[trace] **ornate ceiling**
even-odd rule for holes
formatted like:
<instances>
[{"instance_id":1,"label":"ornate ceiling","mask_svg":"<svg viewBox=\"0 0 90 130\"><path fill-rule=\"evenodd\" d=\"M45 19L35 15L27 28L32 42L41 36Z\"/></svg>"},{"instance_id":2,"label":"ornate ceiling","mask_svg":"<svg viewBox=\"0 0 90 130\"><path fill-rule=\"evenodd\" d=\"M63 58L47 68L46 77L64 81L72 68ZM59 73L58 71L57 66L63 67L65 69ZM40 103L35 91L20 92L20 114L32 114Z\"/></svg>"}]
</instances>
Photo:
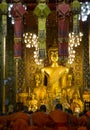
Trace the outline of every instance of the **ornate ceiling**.
<instances>
[{"instance_id":1,"label":"ornate ceiling","mask_svg":"<svg viewBox=\"0 0 90 130\"><path fill-rule=\"evenodd\" d=\"M29 3L36 3L37 0L23 0L24 2ZM49 3L55 3L59 0L49 0ZM89 3L89 0L80 0L78 1L83 2L88 1ZM66 1L72 2L74 0L68 0Z\"/></svg>"},{"instance_id":2,"label":"ornate ceiling","mask_svg":"<svg viewBox=\"0 0 90 130\"><path fill-rule=\"evenodd\" d=\"M27 4L36 3L37 3L37 0L21 0L21 2L23 2ZM55 3L59 0L49 0L49 3ZM12 0L6 0L8 4L9 3L12 3L14 1ZM79 0L80 2L84 2L88 1L89 3L89 0ZM74 0L69 0L67 1L72 2ZM2 0L0 0L1 3Z\"/></svg>"},{"instance_id":3,"label":"ornate ceiling","mask_svg":"<svg viewBox=\"0 0 90 130\"><path fill-rule=\"evenodd\" d=\"M22 0L20 1L24 4L26 4L27 8L27 10L33 10L35 7L37 3L37 0ZM49 2L48 1L48 5L52 11L53 10L56 8L56 3L59 1L64 1L62 0L48 0ZM6 0L7 3L13 3L13 0ZM85 1L89 2L89 0L77 0L81 2L87 2ZM72 0L65 0L69 2L67 3L70 3L74 1ZM0 4L2 1L3 0L0 0Z\"/></svg>"}]
</instances>

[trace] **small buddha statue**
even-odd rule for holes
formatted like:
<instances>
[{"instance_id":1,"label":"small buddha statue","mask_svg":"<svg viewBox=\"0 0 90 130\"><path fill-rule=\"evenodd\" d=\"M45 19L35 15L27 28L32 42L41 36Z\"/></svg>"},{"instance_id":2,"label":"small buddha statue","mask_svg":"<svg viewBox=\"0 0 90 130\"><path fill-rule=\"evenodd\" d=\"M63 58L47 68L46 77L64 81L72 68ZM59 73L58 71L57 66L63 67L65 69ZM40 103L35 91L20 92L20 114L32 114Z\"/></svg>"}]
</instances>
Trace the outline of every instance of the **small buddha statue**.
<instances>
[{"instance_id":1,"label":"small buddha statue","mask_svg":"<svg viewBox=\"0 0 90 130\"><path fill-rule=\"evenodd\" d=\"M46 84L47 92L50 100L51 97L52 101L60 97L61 101L61 103L63 102L62 99L63 95L62 97L62 89L67 88L68 84L67 80L68 78L69 68L65 67L67 66L59 65L58 60L58 48L55 46L51 47L48 51L48 53L49 61L50 65L46 66L41 69L42 73L43 83L45 86Z\"/></svg>"},{"instance_id":2,"label":"small buddha statue","mask_svg":"<svg viewBox=\"0 0 90 130\"><path fill-rule=\"evenodd\" d=\"M82 112L84 108L84 102L81 100L79 90L77 89L73 92L72 103L71 105L73 106L74 104L74 108L73 112L75 112L75 108L76 110L78 108L80 113L81 112Z\"/></svg>"},{"instance_id":3,"label":"small buddha statue","mask_svg":"<svg viewBox=\"0 0 90 130\"><path fill-rule=\"evenodd\" d=\"M39 70L38 69L35 75L35 86L33 90L33 94L34 94L36 99L38 103L38 107L43 104L46 104L46 88L43 84L42 86L42 81L41 74Z\"/></svg>"},{"instance_id":4,"label":"small buddha statue","mask_svg":"<svg viewBox=\"0 0 90 130\"><path fill-rule=\"evenodd\" d=\"M33 112L37 110L38 104L37 99L36 101L35 96L32 92L28 100L28 108L29 112L31 109Z\"/></svg>"}]
</instances>

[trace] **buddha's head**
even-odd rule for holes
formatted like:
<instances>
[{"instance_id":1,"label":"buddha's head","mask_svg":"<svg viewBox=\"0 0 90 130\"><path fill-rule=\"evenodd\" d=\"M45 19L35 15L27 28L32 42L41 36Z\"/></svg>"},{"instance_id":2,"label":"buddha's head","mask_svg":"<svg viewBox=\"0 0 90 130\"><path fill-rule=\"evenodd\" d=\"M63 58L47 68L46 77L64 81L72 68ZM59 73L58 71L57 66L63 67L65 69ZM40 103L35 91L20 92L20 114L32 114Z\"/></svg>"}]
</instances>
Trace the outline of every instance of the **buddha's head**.
<instances>
[{"instance_id":1,"label":"buddha's head","mask_svg":"<svg viewBox=\"0 0 90 130\"><path fill-rule=\"evenodd\" d=\"M51 54L51 61L53 62L57 62L58 60L58 51L52 51Z\"/></svg>"},{"instance_id":2,"label":"buddha's head","mask_svg":"<svg viewBox=\"0 0 90 130\"><path fill-rule=\"evenodd\" d=\"M59 57L58 56L58 48L56 42L54 42L53 46L49 48L48 53L49 62L51 63L52 62L57 62Z\"/></svg>"}]
</instances>

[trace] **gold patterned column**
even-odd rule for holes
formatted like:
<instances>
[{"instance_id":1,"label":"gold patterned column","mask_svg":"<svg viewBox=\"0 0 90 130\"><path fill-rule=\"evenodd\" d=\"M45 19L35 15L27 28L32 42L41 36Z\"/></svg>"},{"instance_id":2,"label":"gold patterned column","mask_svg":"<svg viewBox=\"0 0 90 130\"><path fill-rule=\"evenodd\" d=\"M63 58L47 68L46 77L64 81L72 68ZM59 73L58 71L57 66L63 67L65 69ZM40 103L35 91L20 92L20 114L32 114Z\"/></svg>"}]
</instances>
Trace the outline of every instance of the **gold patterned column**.
<instances>
[{"instance_id":1,"label":"gold patterned column","mask_svg":"<svg viewBox=\"0 0 90 130\"><path fill-rule=\"evenodd\" d=\"M89 85L90 87L90 15L89 18L89 26L88 24L89 28L89 76L88 74L89 80L88 78Z\"/></svg>"},{"instance_id":2,"label":"gold patterned column","mask_svg":"<svg viewBox=\"0 0 90 130\"><path fill-rule=\"evenodd\" d=\"M89 17L89 68L90 66L90 15ZM89 71L90 71L90 70L89 69Z\"/></svg>"},{"instance_id":3,"label":"gold patterned column","mask_svg":"<svg viewBox=\"0 0 90 130\"><path fill-rule=\"evenodd\" d=\"M6 0L2 0L1 4L0 5L0 11L2 15L2 36L3 50L3 79L4 83L3 81L3 87L2 92L3 90L2 94L3 92L2 103L2 112L5 113L5 101L6 99L5 94L6 80L6 43L7 29L7 15L8 3L7 5Z\"/></svg>"},{"instance_id":4,"label":"gold patterned column","mask_svg":"<svg viewBox=\"0 0 90 130\"><path fill-rule=\"evenodd\" d=\"M18 100L18 89L19 91L18 82L18 74L19 60L20 62L22 58L22 54L24 54L21 52L23 51L22 47L23 49L22 44L22 40L24 28L24 25L23 20L24 16L26 13L25 6L24 8L21 2L21 0L20 1L16 0L13 0L13 7L11 9L11 14L14 19L14 57L16 65L16 103Z\"/></svg>"},{"instance_id":5,"label":"gold patterned column","mask_svg":"<svg viewBox=\"0 0 90 130\"><path fill-rule=\"evenodd\" d=\"M17 59L15 60L16 66L16 103L18 101L18 97L17 93L18 87L18 69L19 59Z\"/></svg>"},{"instance_id":6,"label":"gold patterned column","mask_svg":"<svg viewBox=\"0 0 90 130\"><path fill-rule=\"evenodd\" d=\"M3 38L2 42L3 40L3 81L4 79L3 88L3 95L2 108L3 113L5 113L5 97L6 99L5 93L6 81L5 83L6 79L5 81L6 77L6 36L3 36L2 40Z\"/></svg>"}]
</instances>

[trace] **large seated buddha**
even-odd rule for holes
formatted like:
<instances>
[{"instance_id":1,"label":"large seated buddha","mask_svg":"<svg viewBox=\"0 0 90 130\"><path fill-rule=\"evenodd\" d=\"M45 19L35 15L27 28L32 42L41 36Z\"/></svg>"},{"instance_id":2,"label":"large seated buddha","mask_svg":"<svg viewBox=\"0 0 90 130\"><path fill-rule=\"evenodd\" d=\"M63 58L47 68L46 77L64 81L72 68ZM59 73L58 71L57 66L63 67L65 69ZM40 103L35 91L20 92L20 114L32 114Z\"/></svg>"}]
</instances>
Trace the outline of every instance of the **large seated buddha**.
<instances>
[{"instance_id":1,"label":"large seated buddha","mask_svg":"<svg viewBox=\"0 0 90 130\"><path fill-rule=\"evenodd\" d=\"M68 88L66 87L71 87L71 81L69 81L69 79L71 80L73 79L71 78L72 79L68 78L71 76L69 74L69 77L68 76L69 72L69 68L65 67L67 66L59 65L58 60L58 48L56 47L51 47L48 52L49 61L50 65L47 66L42 68L41 71L42 71L43 85L47 86L46 87L47 92L48 96L48 100L49 104L52 104L53 106L53 102L54 104L57 100L62 103L63 103L63 100L64 102L67 96L65 92L63 96L63 90L65 90Z\"/></svg>"}]
</instances>

